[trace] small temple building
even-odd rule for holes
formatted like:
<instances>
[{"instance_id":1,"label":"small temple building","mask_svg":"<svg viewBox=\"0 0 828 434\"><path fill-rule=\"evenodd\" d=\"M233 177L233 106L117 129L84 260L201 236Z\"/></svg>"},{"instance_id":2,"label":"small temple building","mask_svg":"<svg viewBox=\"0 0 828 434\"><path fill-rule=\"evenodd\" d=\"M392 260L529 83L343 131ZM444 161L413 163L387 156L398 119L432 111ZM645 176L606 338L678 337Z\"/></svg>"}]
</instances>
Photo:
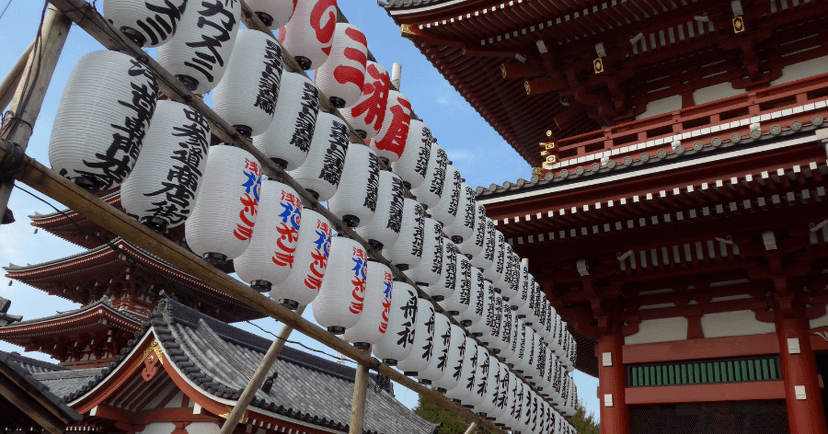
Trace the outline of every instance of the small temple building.
<instances>
[{"instance_id":1,"label":"small temple building","mask_svg":"<svg viewBox=\"0 0 828 434\"><path fill-rule=\"evenodd\" d=\"M687 1L394 0L381 2L402 33L534 169L526 178L478 188L477 197L536 278L577 339L579 351L576 368L598 378L602 434L699 433L827 433L824 379L828 374L828 278L828 209L825 190L828 101L828 47L822 34L828 19L827 4L795 0Z\"/></svg>"}]
</instances>

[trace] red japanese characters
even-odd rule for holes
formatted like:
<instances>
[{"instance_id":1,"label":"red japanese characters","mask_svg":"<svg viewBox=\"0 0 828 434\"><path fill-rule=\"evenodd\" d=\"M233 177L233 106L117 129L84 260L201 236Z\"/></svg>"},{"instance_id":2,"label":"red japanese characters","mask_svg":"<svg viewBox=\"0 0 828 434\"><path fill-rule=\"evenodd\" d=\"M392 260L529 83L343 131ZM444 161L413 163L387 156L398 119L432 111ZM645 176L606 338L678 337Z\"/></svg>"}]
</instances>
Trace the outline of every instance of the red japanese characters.
<instances>
[{"instance_id":1,"label":"red japanese characters","mask_svg":"<svg viewBox=\"0 0 828 434\"><path fill-rule=\"evenodd\" d=\"M365 35L355 26L345 23L338 23L335 28L331 50L329 59L314 72L314 79L321 91L328 96L332 104L338 108L350 107L357 104L362 94L367 58L367 41Z\"/></svg>"}]
</instances>

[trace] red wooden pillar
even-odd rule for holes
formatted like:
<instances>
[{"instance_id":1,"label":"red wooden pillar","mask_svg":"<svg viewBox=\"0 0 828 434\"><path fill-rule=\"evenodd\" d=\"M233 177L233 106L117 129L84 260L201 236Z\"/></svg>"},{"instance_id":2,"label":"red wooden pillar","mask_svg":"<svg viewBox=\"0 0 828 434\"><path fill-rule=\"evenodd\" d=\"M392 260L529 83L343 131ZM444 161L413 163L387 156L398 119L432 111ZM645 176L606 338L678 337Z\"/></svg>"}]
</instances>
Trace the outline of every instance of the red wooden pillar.
<instances>
[{"instance_id":1,"label":"red wooden pillar","mask_svg":"<svg viewBox=\"0 0 828 434\"><path fill-rule=\"evenodd\" d=\"M777 296L777 315L776 322L777 334L780 345L780 362L786 394L786 404L790 434L828 434L820 389L818 382L818 374L815 355L810 344L809 325L802 308L795 308L796 303L793 295ZM797 389L801 392L804 387L804 396L797 396ZM798 341L788 341L794 338ZM798 344L798 353L795 348Z\"/></svg>"},{"instance_id":2,"label":"red wooden pillar","mask_svg":"<svg viewBox=\"0 0 828 434\"><path fill-rule=\"evenodd\" d=\"M604 334L599 338L596 349L599 367L599 397L601 409L600 414L601 434L630 434L629 410L625 401L626 377L626 370L622 361L622 352L624 341L621 320L613 321L610 333ZM604 355L609 352L609 356Z\"/></svg>"}]
</instances>

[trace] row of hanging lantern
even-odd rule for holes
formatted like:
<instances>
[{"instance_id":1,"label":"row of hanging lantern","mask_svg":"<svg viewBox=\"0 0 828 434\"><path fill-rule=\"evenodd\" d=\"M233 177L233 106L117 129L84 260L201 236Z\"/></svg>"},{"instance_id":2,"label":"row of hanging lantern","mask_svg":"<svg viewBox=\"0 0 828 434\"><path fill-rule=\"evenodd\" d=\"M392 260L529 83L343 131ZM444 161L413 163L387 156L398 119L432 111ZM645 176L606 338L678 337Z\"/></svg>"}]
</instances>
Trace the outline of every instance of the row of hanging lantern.
<instances>
[{"instance_id":1,"label":"row of hanging lantern","mask_svg":"<svg viewBox=\"0 0 828 434\"><path fill-rule=\"evenodd\" d=\"M461 384L468 388L472 405L482 405L482 395L462 381L463 359L452 352L450 335L471 333L477 359L506 364L525 375L564 415L574 412L575 387L567 373L575 369L575 342L531 275L491 220L423 122L411 117L411 105L403 95L389 87L388 73L378 64L367 61L365 36L351 25L336 24L336 4L331 0L296 2L296 11L278 39L300 57L304 68L317 67L316 84L298 73L282 73L282 46L260 32L238 29L239 4L217 5L225 10L186 9L186 2L129 25L110 17L135 42L171 40L158 50L159 62L195 93L215 89L213 108L321 201L329 201L330 210L382 252L440 305L438 310L425 302L425 330L418 339L417 293L409 284L394 282L402 297L391 297L390 269L369 259L363 247L346 237L332 237L331 223L313 210L303 209L298 193L273 179L263 182L260 163L247 151L224 144L207 149L210 132L205 119L185 105L169 101L156 102L158 86L145 66L123 53L91 52L76 66L61 101L50 145L50 160L56 170L90 190L113 188L122 183L125 210L159 231L185 222L189 248L215 264L233 259L240 278L293 308L313 302L317 322L361 345L375 344L374 353L388 362L399 361L402 369L462 400ZM319 90L330 96L343 115L369 142L370 148L348 145L348 125L330 113L319 112ZM134 34L165 19L171 23L168 35ZM213 56L198 52L197 40L220 41L209 49ZM271 17L278 25L286 14L257 11L261 18ZM119 1L109 0L108 14L117 14ZM191 24L222 19L220 27ZM297 42L305 37L316 40L309 49ZM378 170L380 157L394 172ZM146 134L149 149L137 158ZM402 195L407 187L420 203ZM452 324L441 308L466 328ZM441 375L451 365L457 375ZM335 60L323 69L328 52ZM324 279L329 263L334 278ZM513 423L524 426L512 411ZM150 127L156 107L160 114ZM104 104L88 103L97 96Z\"/></svg>"}]
</instances>

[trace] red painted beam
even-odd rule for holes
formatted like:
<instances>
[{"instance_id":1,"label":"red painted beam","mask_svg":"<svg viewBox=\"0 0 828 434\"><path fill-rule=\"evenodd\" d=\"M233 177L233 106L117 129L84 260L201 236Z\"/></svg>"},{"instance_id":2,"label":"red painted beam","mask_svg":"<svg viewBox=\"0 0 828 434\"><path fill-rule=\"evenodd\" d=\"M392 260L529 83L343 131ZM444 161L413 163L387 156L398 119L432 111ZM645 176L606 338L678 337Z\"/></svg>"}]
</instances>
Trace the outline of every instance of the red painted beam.
<instances>
[{"instance_id":1,"label":"red painted beam","mask_svg":"<svg viewBox=\"0 0 828 434\"><path fill-rule=\"evenodd\" d=\"M626 388L626 400L628 405L661 404L714 402L729 402L785 399L785 389L783 381L764 381L758 382L719 384L646 387Z\"/></svg>"}]
</instances>

